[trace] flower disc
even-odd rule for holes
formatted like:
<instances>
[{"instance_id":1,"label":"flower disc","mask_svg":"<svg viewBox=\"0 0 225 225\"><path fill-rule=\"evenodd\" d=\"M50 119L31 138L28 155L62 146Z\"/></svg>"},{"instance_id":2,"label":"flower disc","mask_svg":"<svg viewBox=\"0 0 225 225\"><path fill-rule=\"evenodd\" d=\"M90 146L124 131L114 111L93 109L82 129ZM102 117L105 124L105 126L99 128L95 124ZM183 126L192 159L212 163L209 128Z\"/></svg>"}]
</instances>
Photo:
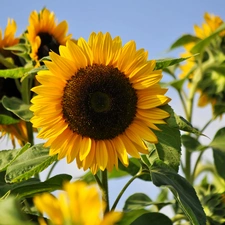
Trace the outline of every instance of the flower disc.
<instances>
[{"instance_id":1,"label":"flower disc","mask_svg":"<svg viewBox=\"0 0 225 225\"><path fill-rule=\"evenodd\" d=\"M107 168L109 171L118 166L118 158L126 167L128 164L128 154L139 159L141 153L148 153L144 140L153 143L159 142L152 129L158 130L156 124L164 124L164 119L170 115L158 107L168 103L170 99L164 95L167 90L160 87L158 83L161 79L162 75L160 70L154 70L155 64L154 60L148 61L146 52L142 49L136 50L135 42L131 41L123 46L120 37L112 39L109 33L103 34L101 32L97 34L92 33L87 43L82 37L75 43L69 40L66 45L59 48L60 55L53 52L49 54L53 62L45 61L48 71L40 71L37 76L37 79L41 85L32 89L37 95L32 100L31 110L35 113L31 121L35 127L41 128L38 136L48 140L45 145L50 147L50 155L58 154L59 159L67 156L68 163L76 159L78 166L86 169L91 168L92 172L96 173L100 167L102 171Z\"/></svg>"}]
</instances>

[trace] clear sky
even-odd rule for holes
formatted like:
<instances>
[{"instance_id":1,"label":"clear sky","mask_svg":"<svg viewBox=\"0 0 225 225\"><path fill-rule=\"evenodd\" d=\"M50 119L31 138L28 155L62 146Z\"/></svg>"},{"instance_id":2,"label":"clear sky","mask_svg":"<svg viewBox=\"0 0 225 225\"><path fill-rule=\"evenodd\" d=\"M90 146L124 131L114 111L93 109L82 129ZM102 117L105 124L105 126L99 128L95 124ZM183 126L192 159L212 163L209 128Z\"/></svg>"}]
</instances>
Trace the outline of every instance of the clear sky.
<instances>
[{"instance_id":1,"label":"clear sky","mask_svg":"<svg viewBox=\"0 0 225 225\"><path fill-rule=\"evenodd\" d=\"M149 53L149 59L154 59L168 57L179 57L180 49L169 53L166 51L169 47L177 38L186 33L192 33L194 24L201 24L203 21L203 16L205 12L212 13L221 17L225 20L225 0L190 0L186 1L182 0L118 0L111 1L103 0L53 0L55 1L33 0L1 0L0 27L4 29L7 23L7 18L13 18L17 21L18 30L17 35L21 34L26 28L28 24L28 17L32 10L41 10L44 6L50 10L55 12L58 21L67 20L69 27L69 31L75 39L82 36L87 39L91 32L96 31L109 32L114 36L120 36L125 44L129 40L135 40L138 48L145 48ZM149 193L154 200L155 189L152 184L137 181L128 188L128 192L122 199L122 203L130 193L141 192ZM56 172L67 173L72 173L75 177L78 173L73 163L69 166L62 162L56 169ZM110 182L111 198L113 199L124 183L123 178L122 180ZM182 113L180 109L178 99L173 90L169 90L168 95L172 98L171 105L176 111ZM194 121L198 122L202 115L209 115L211 109L209 107L196 111L196 116ZM4 142L0 142L0 149L5 149L9 146ZM225 122L220 120L220 126ZM119 205L120 209L124 205L120 203Z\"/></svg>"}]
</instances>

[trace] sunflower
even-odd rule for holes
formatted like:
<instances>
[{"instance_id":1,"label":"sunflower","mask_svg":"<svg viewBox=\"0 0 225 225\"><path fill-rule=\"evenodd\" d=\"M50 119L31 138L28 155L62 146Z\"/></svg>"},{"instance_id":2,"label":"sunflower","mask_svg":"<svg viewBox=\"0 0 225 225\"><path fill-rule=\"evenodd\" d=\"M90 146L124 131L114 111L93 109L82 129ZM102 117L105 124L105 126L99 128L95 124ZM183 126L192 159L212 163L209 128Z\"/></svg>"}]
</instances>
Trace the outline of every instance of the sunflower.
<instances>
[{"instance_id":1,"label":"sunflower","mask_svg":"<svg viewBox=\"0 0 225 225\"><path fill-rule=\"evenodd\" d=\"M51 50L57 53L60 51L58 51L59 45L65 45L66 41L71 38L72 35L67 35L68 27L67 21L63 21L57 25L57 24L54 13L49 11L48 9L44 8L39 14L37 11L33 11L30 15L29 20L29 25L27 28L27 38L31 45L31 50L30 57L39 65L38 59L39 61L42 57L50 55L49 54L50 49Z\"/></svg>"},{"instance_id":2,"label":"sunflower","mask_svg":"<svg viewBox=\"0 0 225 225\"><path fill-rule=\"evenodd\" d=\"M88 185L81 181L77 181L73 183L65 183L63 187L64 192L61 192L57 199L52 195L48 193L44 193L40 195L34 196L34 203L37 209L42 213L46 213L52 223L50 224L56 224L61 225L65 224L74 225L78 224L81 225L112 225L119 221L123 214L119 212L110 212L103 217L103 213L105 208L105 202L102 202L101 198L100 193L96 186ZM41 217L40 219L40 224L46 224Z\"/></svg>"},{"instance_id":3,"label":"sunflower","mask_svg":"<svg viewBox=\"0 0 225 225\"><path fill-rule=\"evenodd\" d=\"M198 106L202 107L205 106L210 103L213 105L211 106L215 105L216 101L216 93L218 93L217 89L221 89L222 88L216 86L218 82L215 83L212 74L207 72L203 77L203 80L199 83L198 90L200 93L200 97L198 102ZM223 24L223 20L218 16L212 15L214 14L205 13L204 17L205 21L202 25L202 27L198 26L199 25L194 25L195 36L202 40L208 37L209 36L218 28ZM188 74L188 77L190 81L189 86L191 85L191 82L194 75L194 69L197 65L196 61L194 57L192 57L183 64L180 67L181 71L180 78L185 78ZM187 57L192 55L191 50L197 42L192 42L185 45L184 46L186 52L181 54L181 57ZM207 61L209 56L207 52L204 52L203 62ZM219 34L220 38L223 38L225 34L225 31L223 31ZM219 93L219 99L224 98L225 94L224 94ZM219 78L219 80L220 78L224 81L223 76ZM224 82L221 84L224 85ZM215 47L212 48L215 49Z\"/></svg>"},{"instance_id":4,"label":"sunflower","mask_svg":"<svg viewBox=\"0 0 225 225\"><path fill-rule=\"evenodd\" d=\"M0 53L2 53L4 47L7 47L12 46L18 43L19 42L19 38L15 38L15 35L17 27L16 22L12 19L8 19L8 23L6 28L5 29L4 34L3 36L1 28L0 30L0 47L1 51Z\"/></svg>"},{"instance_id":5,"label":"sunflower","mask_svg":"<svg viewBox=\"0 0 225 225\"><path fill-rule=\"evenodd\" d=\"M20 39L15 37L16 29L17 29L16 22L12 19L8 19L8 23L6 28L5 29L4 34L3 36L1 28L0 30L0 54L4 57L13 59L15 64L19 63L18 62L18 57L11 52L11 51L4 49L5 47L9 47L14 45L18 43ZM17 140L20 145L23 145L27 140L26 123L23 121L19 121L18 123L14 124L0 124L0 138L6 135L8 135L10 138L14 147L15 147L15 141ZM6 78L8 79L6 79L2 77L0 79L0 100L4 96L21 98L21 95L17 87L14 79ZM7 69L6 66L0 63L0 69Z\"/></svg>"},{"instance_id":6,"label":"sunflower","mask_svg":"<svg viewBox=\"0 0 225 225\"><path fill-rule=\"evenodd\" d=\"M149 153L143 140L153 143L159 142L152 130L159 130L155 124L165 124L164 119L170 115L158 107L166 104L171 100L164 95L167 90L160 87L158 83L162 77L162 70L154 70L156 64L155 60L147 61L147 53L144 49L136 50L136 46L134 41L130 41L123 46L120 37L112 38L109 33L103 34L101 32L97 34L92 32L87 43L82 37L75 43L69 40L66 45L59 48L60 55L53 52L49 53L52 61L46 61L45 63L49 70L41 71L38 73L37 78L41 85L32 89L37 95L31 100L33 104L30 109L35 113L31 121L34 127L41 129L38 135L39 138L47 139L45 146L50 146L50 155L58 154L59 159L67 157L68 164L76 158L79 167L85 170L90 167L92 172L95 174L99 168L104 171L107 168L110 172L114 166L118 167L118 158L126 167L128 164L128 154L139 159L141 153Z\"/></svg>"}]
</instances>

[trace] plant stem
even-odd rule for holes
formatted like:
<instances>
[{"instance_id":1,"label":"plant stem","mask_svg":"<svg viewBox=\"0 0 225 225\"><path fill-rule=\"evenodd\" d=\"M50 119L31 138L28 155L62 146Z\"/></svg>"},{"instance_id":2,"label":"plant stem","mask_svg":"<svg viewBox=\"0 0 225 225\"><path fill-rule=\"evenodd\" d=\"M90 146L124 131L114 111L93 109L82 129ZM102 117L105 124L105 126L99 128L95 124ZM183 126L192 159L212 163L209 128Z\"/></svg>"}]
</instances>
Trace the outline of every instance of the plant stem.
<instances>
[{"instance_id":1,"label":"plant stem","mask_svg":"<svg viewBox=\"0 0 225 225\"><path fill-rule=\"evenodd\" d=\"M116 207L119 201L124 193L128 187L135 179L139 177L139 176L144 174L143 172L139 172L129 180L122 189L116 199L111 209L111 211L115 210Z\"/></svg>"},{"instance_id":2,"label":"plant stem","mask_svg":"<svg viewBox=\"0 0 225 225\"><path fill-rule=\"evenodd\" d=\"M49 179L53 170L59 161L58 161L54 162L54 163L50 169L47 175L46 180Z\"/></svg>"},{"instance_id":3,"label":"plant stem","mask_svg":"<svg viewBox=\"0 0 225 225\"><path fill-rule=\"evenodd\" d=\"M103 193L103 198L106 203L106 208L104 213L110 212L109 211L109 199L108 184L108 176L106 168L104 171L101 171L101 177Z\"/></svg>"}]
</instances>

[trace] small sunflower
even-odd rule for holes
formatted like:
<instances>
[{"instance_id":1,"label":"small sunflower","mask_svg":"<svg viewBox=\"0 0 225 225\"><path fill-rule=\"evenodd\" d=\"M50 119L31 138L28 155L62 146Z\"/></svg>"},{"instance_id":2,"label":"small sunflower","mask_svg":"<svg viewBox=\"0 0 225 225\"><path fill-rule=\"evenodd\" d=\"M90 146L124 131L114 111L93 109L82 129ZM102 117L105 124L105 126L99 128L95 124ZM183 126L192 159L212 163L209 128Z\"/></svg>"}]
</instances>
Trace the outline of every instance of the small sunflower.
<instances>
[{"instance_id":1,"label":"small sunflower","mask_svg":"<svg viewBox=\"0 0 225 225\"><path fill-rule=\"evenodd\" d=\"M8 23L6 28L5 29L4 34L3 36L1 28L0 30L0 53L2 53L4 47L9 47L14 45L18 43L19 42L19 38L15 38L15 35L17 28L16 22L12 19L8 19Z\"/></svg>"},{"instance_id":2,"label":"small sunflower","mask_svg":"<svg viewBox=\"0 0 225 225\"><path fill-rule=\"evenodd\" d=\"M29 20L29 25L27 28L27 38L31 45L31 50L30 57L34 60L36 61L37 65L39 65L38 60L39 60L43 57L49 55L49 51L51 50L57 53L59 53L58 48L59 50L59 45L65 45L66 41L71 38L72 35L67 35L68 29L68 25L66 21L62 21L61 23L57 24L54 13L49 11L48 9L44 8L39 14L37 11L33 11L30 15Z\"/></svg>"},{"instance_id":3,"label":"small sunflower","mask_svg":"<svg viewBox=\"0 0 225 225\"><path fill-rule=\"evenodd\" d=\"M40 195L34 196L34 203L36 207L41 213L45 213L53 224L64 225L62 224L78 225L112 225L119 221L122 217L122 213L118 212L110 212L103 217L103 213L105 208L105 202L102 202L101 198L100 193L96 186L88 185L85 182L77 181L73 183L65 183L63 189L66 192L61 192L57 198L52 195L48 193L44 193ZM40 220L40 224L46 224L41 218Z\"/></svg>"},{"instance_id":4,"label":"small sunflower","mask_svg":"<svg viewBox=\"0 0 225 225\"><path fill-rule=\"evenodd\" d=\"M198 90L200 93L200 97L198 102L198 106L203 107L210 103L211 103L213 107L216 103L218 99L224 99L225 94L221 92L221 85L224 86L224 76L223 75L219 77L218 78L219 74L215 75L215 73L212 74L211 72L206 72L203 77L202 81L200 82L198 86ZM205 13L204 17L205 21L202 25L202 27L195 25L194 28L195 34L198 38L203 40L209 36L218 28L223 24L223 20L218 16L212 15L214 14ZM193 69L197 66L197 64L194 57L192 57L183 64L180 67L181 71L180 78L185 78L188 74L188 77L190 81L189 86L191 85L191 82L194 75ZM191 56L191 52L190 52L192 48L196 43L197 42L192 42L185 45L184 46L186 52L180 55L183 57ZM204 52L203 62L207 61L209 56L207 52ZM220 39L224 38L225 32L225 31L222 31L219 35ZM218 79L223 81L220 85L217 83ZM220 42L222 41L217 41L218 44L221 45ZM216 76L217 80L213 78ZM215 52L215 47L213 47L213 48ZM218 87L217 84L219 85Z\"/></svg>"},{"instance_id":5,"label":"small sunflower","mask_svg":"<svg viewBox=\"0 0 225 225\"><path fill-rule=\"evenodd\" d=\"M167 90L161 88L158 84L162 77L162 70L154 70L156 61L154 60L147 61L147 53L144 49L136 50L136 46L134 41L130 41L123 46L120 37L112 39L109 33L104 34L100 33L91 33L88 43L82 37L78 40L77 44L69 40L66 45L59 48L60 56L52 51L50 55L52 62L46 61L45 63L49 70L38 72L37 79L41 85L32 89L37 95L32 100L33 104L30 109L34 112L34 116L31 120L35 128L41 128L38 137L48 139L45 146L50 146L50 155L58 154L59 159L67 157L68 164L76 158L79 167L85 170L90 167L93 173L96 173L98 169L111 171L114 166L118 167L118 158L126 167L128 164L128 154L139 159L141 153L148 153L144 140L153 143L159 142L152 130L159 130L155 124L165 124L164 119L170 115L158 107L168 103L170 99L164 95Z\"/></svg>"}]
</instances>

